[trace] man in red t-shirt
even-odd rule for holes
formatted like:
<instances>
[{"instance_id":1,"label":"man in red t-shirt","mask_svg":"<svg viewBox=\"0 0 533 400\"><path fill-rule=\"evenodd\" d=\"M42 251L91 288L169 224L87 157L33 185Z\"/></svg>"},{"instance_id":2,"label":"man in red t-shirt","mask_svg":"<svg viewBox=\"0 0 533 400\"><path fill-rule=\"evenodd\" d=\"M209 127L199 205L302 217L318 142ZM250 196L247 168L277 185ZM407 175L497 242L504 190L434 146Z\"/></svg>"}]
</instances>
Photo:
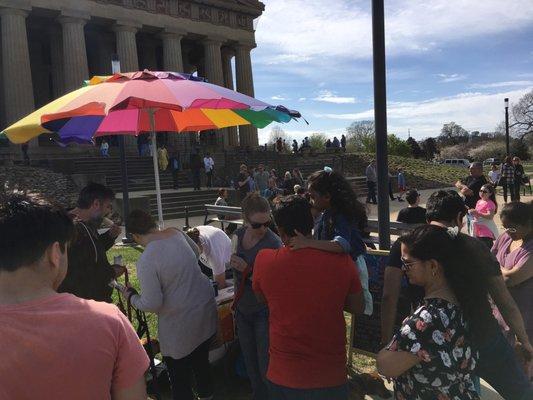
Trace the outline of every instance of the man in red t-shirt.
<instances>
[{"instance_id":1,"label":"man in red t-shirt","mask_svg":"<svg viewBox=\"0 0 533 400\"><path fill-rule=\"evenodd\" d=\"M0 335L2 342L2 361L0 365L0 399L28 400L32 399L121 400L147 400L144 375L149 363L148 358L132 326L116 306L106 303L82 299L67 293L57 293L57 289L67 273L68 245L73 239L74 227L69 215L63 210L41 199L20 194L12 194L0 203Z\"/></svg>"},{"instance_id":2,"label":"man in red t-shirt","mask_svg":"<svg viewBox=\"0 0 533 400\"><path fill-rule=\"evenodd\" d=\"M269 310L270 358L267 376L271 383L271 399L283 399L346 400L348 395L346 361L346 329L343 310L353 313L361 313L363 309L362 291L356 267L349 254L338 254L307 248L293 251L288 246L276 250L266 249L259 252L254 265L253 288L258 298L268 304ZM289 196L280 200L274 209L274 216L282 241L287 244L297 232L310 237L313 225L309 202L299 196Z\"/></svg>"}]
</instances>

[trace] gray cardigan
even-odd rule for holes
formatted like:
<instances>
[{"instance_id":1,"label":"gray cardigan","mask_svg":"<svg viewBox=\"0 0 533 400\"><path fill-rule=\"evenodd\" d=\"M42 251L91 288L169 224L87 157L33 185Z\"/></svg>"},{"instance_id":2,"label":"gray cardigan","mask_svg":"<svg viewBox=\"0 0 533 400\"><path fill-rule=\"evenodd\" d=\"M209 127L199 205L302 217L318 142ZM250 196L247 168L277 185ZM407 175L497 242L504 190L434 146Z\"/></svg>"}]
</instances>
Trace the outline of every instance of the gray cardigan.
<instances>
[{"instance_id":1,"label":"gray cardigan","mask_svg":"<svg viewBox=\"0 0 533 400\"><path fill-rule=\"evenodd\" d=\"M132 305L141 310L155 313L158 317L158 335L162 355L178 359L182 358L188 355L197 347L216 333L217 327L217 312L212 285L206 276L202 274L198 264L198 248L191 239L180 231L176 231L176 234L166 239L156 240L149 243L137 263L137 274L141 289L141 294L132 296L131 301Z\"/></svg>"}]
</instances>

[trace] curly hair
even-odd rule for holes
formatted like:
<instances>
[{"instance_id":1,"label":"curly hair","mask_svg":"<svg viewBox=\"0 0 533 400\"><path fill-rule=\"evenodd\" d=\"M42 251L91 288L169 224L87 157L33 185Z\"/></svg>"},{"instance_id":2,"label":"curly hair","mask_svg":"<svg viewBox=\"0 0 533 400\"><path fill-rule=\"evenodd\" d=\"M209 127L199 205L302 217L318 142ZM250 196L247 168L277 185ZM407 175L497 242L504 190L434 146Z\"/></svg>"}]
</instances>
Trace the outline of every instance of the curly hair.
<instances>
[{"instance_id":1,"label":"curly hair","mask_svg":"<svg viewBox=\"0 0 533 400\"><path fill-rule=\"evenodd\" d=\"M482 264L486 262L487 257L479 252L488 250L481 246L476 246L471 242L475 239L463 234L449 235L447 228L434 225L423 225L397 239L409 249L409 254L422 261L435 260L442 266L447 283L457 298L465 317L469 324L469 328L474 338L482 340L485 336L493 318L488 299L488 283L487 276L479 272L486 269Z\"/></svg>"},{"instance_id":2,"label":"curly hair","mask_svg":"<svg viewBox=\"0 0 533 400\"><path fill-rule=\"evenodd\" d=\"M191 228L187 230L186 233L196 244L199 244L200 242L200 231L196 228Z\"/></svg>"},{"instance_id":3,"label":"curly hair","mask_svg":"<svg viewBox=\"0 0 533 400\"><path fill-rule=\"evenodd\" d=\"M334 216L341 214L351 223L355 223L360 231L364 231L368 222L367 212L365 206L358 200L355 192L348 181L339 173L335 171L327 172L322 170L316 172L309 176L308 181L309 188L317 192L322 196L329 195L331 199L331 208Z\"/></svg>"}]
</instances>

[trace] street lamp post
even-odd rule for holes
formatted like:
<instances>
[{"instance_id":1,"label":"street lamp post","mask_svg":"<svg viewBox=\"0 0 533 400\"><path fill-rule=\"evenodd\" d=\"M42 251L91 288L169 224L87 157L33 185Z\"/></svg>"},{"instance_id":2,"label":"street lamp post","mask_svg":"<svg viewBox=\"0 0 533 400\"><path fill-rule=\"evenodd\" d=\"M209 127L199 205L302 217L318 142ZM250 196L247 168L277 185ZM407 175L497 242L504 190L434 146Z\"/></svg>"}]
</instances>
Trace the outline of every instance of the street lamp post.
<instances>
[{"instance_id":1,"label":"street lamp post","mask_svg":"<svg viewBox=\"0 0 533 400\"><path fill-rule=\"evenodd\" d=\"M379 245L380 250L386 250L390 249L390 214L388 196L389 177L388 168L387 142L386 81L385 35L384 0L372 0L372 7L373 71L374 93L374 112L376 144L377 175L378 183L378 223Z\"/></svg>"},{"instance_id":2,"label":"street lamp post","mask_svg":"<svg viewBox=\"0 0 533 400\"><path fill-rule=\"evenodd\" d=\"M505 125L506 145L506 155L510 157L510 148L509 127L509 111L508 113L509 105L509 98L505 98L504 100L505 108Z\"/></svg>"}]
</instances>

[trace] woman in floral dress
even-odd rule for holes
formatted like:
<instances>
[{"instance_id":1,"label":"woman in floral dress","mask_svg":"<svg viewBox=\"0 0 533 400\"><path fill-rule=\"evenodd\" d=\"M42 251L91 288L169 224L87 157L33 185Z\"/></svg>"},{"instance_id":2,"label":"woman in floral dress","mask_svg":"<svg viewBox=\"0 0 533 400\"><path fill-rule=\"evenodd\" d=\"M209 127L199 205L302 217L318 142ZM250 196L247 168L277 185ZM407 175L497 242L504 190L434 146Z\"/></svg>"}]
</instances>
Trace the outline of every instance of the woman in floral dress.
<instances>
[{"instance_id":1,"label":"woman in floral dress","mask_svg":"<svg viewBox=\"0 0 533 400\"><path fill-rule=\"evenodd\" d=\"M404 320L400 329L394 336L390 344L378 354L377 362L380 373L394 380L395 398L399 400L448 400L479 399L471 375L479 358L474 346L490 322L491 314L485 282L476 274L477 266L465 264L475 264L478 257L467 247L465 235L459 234L457 228L449 228L432 225L427 225L416 229L405 236L401 237L403 267L410 283L424 287L425 297L421 306L411 315Z\"/></svg>"}]
</instances>

